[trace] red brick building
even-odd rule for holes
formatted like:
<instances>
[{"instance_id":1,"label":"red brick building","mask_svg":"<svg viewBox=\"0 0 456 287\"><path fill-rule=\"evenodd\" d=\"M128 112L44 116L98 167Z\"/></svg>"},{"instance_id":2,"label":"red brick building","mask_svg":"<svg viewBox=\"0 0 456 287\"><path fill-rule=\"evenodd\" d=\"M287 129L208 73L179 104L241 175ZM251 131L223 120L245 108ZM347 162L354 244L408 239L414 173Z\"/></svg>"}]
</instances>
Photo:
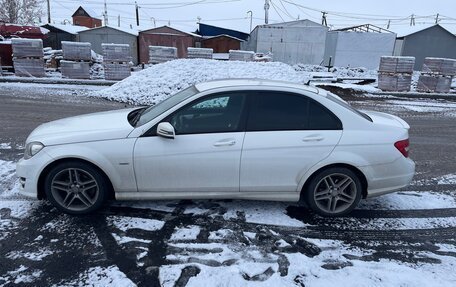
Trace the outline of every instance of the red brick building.
<instances>
[{"instance_id":1,"label":"red brick building","mask_svg":"<svg viewBox=\"0 0 456 287\"><path fill-rule=\"evenodd\" d=\"M102 27L102 20L97 18L96 17L96 13L95 13L88 9L81 6L80 6L72 16L73 20L73 25L80 26L84 26L88 28Z\"/></svg>"},{"instance_id":2,"label":"red brick building","mask_svg":"<svg viewBox=\"0 0 456 287\"><path fill-rule=\"evenodd\" d=\"M167 26L163 26L157 28L141 31L138 36L139 58L140 63L148 63L149 59L149 46L161 46L176 47L177 49L179 59L180 58L185 58L187 55L187 48L192 47L201 46L201 36L195 34L184 32Z\"/></svg>"}]
</instances>

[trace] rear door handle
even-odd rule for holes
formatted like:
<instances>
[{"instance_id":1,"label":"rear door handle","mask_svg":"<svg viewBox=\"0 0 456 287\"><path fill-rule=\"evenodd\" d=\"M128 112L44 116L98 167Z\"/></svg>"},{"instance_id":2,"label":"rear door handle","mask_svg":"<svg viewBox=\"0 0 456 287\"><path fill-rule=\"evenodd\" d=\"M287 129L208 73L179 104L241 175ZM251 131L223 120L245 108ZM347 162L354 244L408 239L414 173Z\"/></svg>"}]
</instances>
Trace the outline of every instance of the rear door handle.
<instances>
[{"instance_id":1,"label":"rear door handle","mask_svg":"<svg viewBox=\"0 0 456 287\"><path fill-rule=\"evenodd\" d=\"M222 140L217 142L213 144L215 147L232 146L236 144L236 141L231 139L227 140Z\"/></svg>"},{"instance_id":2,"label":"rear door handle","mask_svg":"<svg viewBox=\"0 0 456 287\"><path fill-rule=\"evenodd\" d=\"M314 135L316 136L310 136L306 137L301 141L308 142L316 142L321 141L325 138L319 135Z\"/></svg>"}]
</instances>

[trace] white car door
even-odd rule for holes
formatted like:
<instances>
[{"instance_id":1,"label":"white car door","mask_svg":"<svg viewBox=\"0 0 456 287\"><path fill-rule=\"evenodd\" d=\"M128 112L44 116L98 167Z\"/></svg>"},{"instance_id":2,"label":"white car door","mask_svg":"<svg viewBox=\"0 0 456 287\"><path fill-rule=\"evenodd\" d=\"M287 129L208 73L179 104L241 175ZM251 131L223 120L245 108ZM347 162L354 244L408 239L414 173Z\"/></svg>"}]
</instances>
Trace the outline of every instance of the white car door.
<instances>
[{"instance_id":1,"label":"white car door","mask_svg":"<svg viewBox=\"0 0 456 287\"><path fill-rule=\"evenodd\" d=\"M173 124L176 134L174 140L158 136L139 137L134 150L134 164L137 183L139 192L156 192L171 191L180 192L184 191L193 192L239 191L239 175L241 150L244 137L245 117L244 113L245 95L240 92L232 92L213 95L198 99L178 110L163 121Z\"/></svg>"},{"instance_id":2,"label":"white car door","mask_svg":"<svg viewBox=\"0 0 456 287\"><path fill-rule=\"evenodd\" d=\"M260 91L257 95L249 113L241 160L240 192L249 192L256 191L260 192L275 191L291 192L296 191L301 178L311 167L329 155L341 138L342 132L342 125L339 119L327 109L314 100L302 95L280 92Z\"/></svg>"}]
</instances>

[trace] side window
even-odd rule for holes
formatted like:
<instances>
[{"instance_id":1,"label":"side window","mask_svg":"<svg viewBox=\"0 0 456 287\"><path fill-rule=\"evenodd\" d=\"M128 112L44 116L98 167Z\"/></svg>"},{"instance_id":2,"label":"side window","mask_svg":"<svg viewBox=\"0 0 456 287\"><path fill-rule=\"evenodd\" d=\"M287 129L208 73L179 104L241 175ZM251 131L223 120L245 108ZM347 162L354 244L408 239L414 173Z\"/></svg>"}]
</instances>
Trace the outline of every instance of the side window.
<instances>
[{"instance_id":1,"label":"side window","mask_svg":"<svg viewBox=\"0 0 456 287\"><path fill-rule=\"evenodd\" d=\"M308 130L342 130L342 125L339 119L331 112L319 103L313 100L310 100L309 107L309 123Z\"/></svg>"},{"instance_id":2,"label":"side window","mask_svg":"<svg viewBox=\"0 0 456 287\"><path fill-rule=\"evenodd\" d=\"M261 91L256 98L256 100L252 105L247 124L247 131L267 131L290 130L338 130L342 129L342 125L339 119L323 106L317 102L304 96L296 94L279 92L269 92Z\"/></svg>"},{"instance_id":3,"label":"side window","mask_svg":"<svg viewBox=\"0 0 456 287\"><path fill-rule=\"evenodd\" d=\"M288 93L260 91L258 94L256 101L252 105L247 125L247 131L263 131L286 130L302 130L306 129L308 120L307 113L309 103L308 99L299 95Z\"/></svg>"},{"instance_id":4,"label":"side window","mask_svg":"<svg viewBox=\"0 0 456 287\"><path fill-rule=\"evenodd\" d=\"M241 122L241 116L245 100L245 94L241 92L237 93L225 93L203 98L196 101L182 108L172 115L167 119L174 127L177 134L215 133L226 132L234 132L239 130Z\"/></svg>"}]
</instances>

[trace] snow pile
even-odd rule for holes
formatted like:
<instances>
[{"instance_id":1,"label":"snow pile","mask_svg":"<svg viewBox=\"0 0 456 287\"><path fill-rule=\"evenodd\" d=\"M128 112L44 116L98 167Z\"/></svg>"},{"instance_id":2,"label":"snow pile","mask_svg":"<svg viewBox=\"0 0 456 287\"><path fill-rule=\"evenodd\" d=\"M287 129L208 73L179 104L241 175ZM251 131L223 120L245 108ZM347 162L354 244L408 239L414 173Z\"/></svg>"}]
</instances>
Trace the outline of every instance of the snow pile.
<instances>
[{"instance_id":1,"label":"snow pile","mask_svg":"<svg viewBox=\"0 0 456 287\"><path fill-rule=\"evenodd\" d=\"M310 74L313 73L329 72L334 74L337 78L377 78L378 71L374 70L370 70L366 68L360 67L351 68L349 67L331 67L328 72L328 68L323 66L317 65L301 64L297 64L292 67L297 71Z\"/></svg>"},{"instance_id":2,"label":"snow pile","mask_svg":"<svg viewBox=\"0 0 456 287\"><path fill-rule=\"evenodd\" d=\"M197 83L203 82L216 79L233 78L253 78L277 80L283 80L291 82L303 82L303 77L290 66L286 64L275 62L268 63L227 61L228 62L202 59L180 59L156 65L134 74L130 77L104 90L95 93L93 95L113 100L135 104L154 105L179 91Z\"/></svg>"}]
</instances>

